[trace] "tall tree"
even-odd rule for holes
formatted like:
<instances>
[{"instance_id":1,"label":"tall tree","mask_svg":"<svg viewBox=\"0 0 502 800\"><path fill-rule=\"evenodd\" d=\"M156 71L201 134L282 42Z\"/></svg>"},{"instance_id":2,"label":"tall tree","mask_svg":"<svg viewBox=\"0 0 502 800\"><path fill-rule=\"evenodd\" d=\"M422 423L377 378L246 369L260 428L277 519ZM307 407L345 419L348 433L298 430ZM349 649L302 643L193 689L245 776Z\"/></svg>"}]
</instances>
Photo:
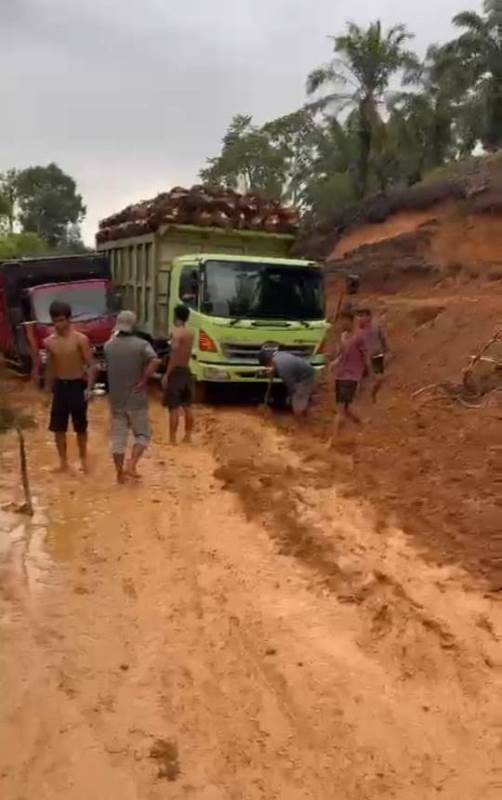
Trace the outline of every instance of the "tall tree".
<instances>
[{"instance_id":1,"label":"tall tree","mask_svg":"<svg viewBox=\"0 0 502 800\"><path fill-rule=\"evenodd\" d=\"M252 191L261 192L275 198L281 198L283 182L283 156L272 147L268 134L253 125L251 116L235 115L223 140L222 150L219 156L207 160L207 167L200 171L200 175L205 184L218 185L244 192Z\"/></svg>"},{"instance_id":2,"label":"tall tree","mask_svg":"<svg viewBox=\"0 0 502 800\"><path fill-rule=\"evenodd\" d=\"M326 118L317 126L317 152L305 190L305 205L317 216L323 217L333 211L334 208L342 208L352 205L357 199L357 172L358 150L357 121L354 125L354 115L350 115L343 123L334 118Z\"/></svg>"},{"instance_id":3,"label":"tall tree","mask_svg":"<svg viewBox=\"0 0 502 800\"><path fill-rule=\"evenodd\" d=\"M311 73L307 81L307 93L312 96L328 86L328 92L310 106L315 110L324 110L332 106L338 113L350 107L357 111L359 148L357 187L359 196L364 196L368 188L369 164L375 133L381 121L380 106L385 102L385 94L394 75L399 72L416 66L417 60L415 55L407 49L406 44L413 37L402 24L395 26L384 32L380 21L376 21L365 30L353 23L349 23L345 35L333 37L335 57L332 61Z\"/></svg>"},{"instance_id":4,"label":"tall tree","mask_svg":"<svg viewBox=\"0 0 502 800\"><path fill-rule=\"evenodd\" d=\"M445 51L458 59L458 69L466 83L466 113L470 116L471 124L476 115L479 122L481 141L486 148L492 150L502 146L502 0L484 0L484 14L467 11L456 16L453 21L455 25L464 30L458 38L444 47Z\"/></svg>"},{"instance_id":5,"label":"tall tree","mask_svg":"<svg viewBox=\"0 0 502 800\"><path fill-rule=\"evenodd\" d=\"M250 116L240 115L234 117L224 138L222 150L219 156L208 160L208 166L199 173L205 183L224 186L243 191L256 191L292 204L299 209L303 205L305 188L310 176L312 165L316 155L317 137L317 127L312 115L307 109L301 109L271 121L260 127L254 125Z\"/></svg>"},{"instance_id":6,"label":"tall tree","mask_svg":"<svg viewBox=\"0 0 502 800\"><path fill-rule=\"evenodd\" d=\"M311 177L313 167L317 154L319 139L319 130L312 113L305 108L296 111L269 122L262 127L261 131L268 136L271 147L281 160L282 164L282 179L283 183L281 196L282 200L301 210L305 202L305 193L306 187Z\"/></svg>"},{"instance_id":7,"label":"tall tree","mask_svg":"<svg viewBox=\"0 0 502 800\"><path fill-rule=\"evenodd\" d=\"M41 166L30 167L19 172L16 182L19 211L19 220L24 232L34 232L51 246L58 246L64 239L69 225L79 225L85 214L86 210L73 178L63 172L54 162L45 167Z\"/></svg>"},{"instance_id":8,"label":"tall tree","mask_svg":"<svg viewBox=\"0 0 502 800\"><path fill-rule=\"evenodd\" d=\"M449 159L454 157L460 148L458 123L459 119L459 99L462 95L463 89L456 61L442 49L432 45L428 50L424 62L404 75L404 83L414 87L414 91L397 92L392 95L389 103L391 115L386 128L394 134L396 143L400 177L403 181L410 184L420 180L428 170L441 166Z\"/></svg>"},{"instance_id":9,"label":"tall tree","mask_svg":"<svg viewBox=\"0 0 502 800\"><path fill-rule=\"evenodd\" d=\"M14 169L10 169L5 172L0 174L0 216L4 216L7 224L7 228L10 233L13 233L16 213L17 189L17 184L18 172Z\"/></svg>"}]
</instances>

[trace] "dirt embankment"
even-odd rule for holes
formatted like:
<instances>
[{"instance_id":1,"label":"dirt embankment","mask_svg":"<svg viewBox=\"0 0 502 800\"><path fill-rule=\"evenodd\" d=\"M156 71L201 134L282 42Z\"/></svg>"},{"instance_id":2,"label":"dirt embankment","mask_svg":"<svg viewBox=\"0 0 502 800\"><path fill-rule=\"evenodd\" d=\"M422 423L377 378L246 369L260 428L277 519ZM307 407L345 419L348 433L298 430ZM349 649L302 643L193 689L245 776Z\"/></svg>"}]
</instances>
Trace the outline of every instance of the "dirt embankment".
<instances>
[{"instance_id":1,"label":"dirt embankment","mask_svg":"<svg viewBox=\"0 0 502 800\"><path fill-rule=\"evenodd\" d=\"M438 281L461 277L468 279L479 277L495 282L502 281L502 213L486 215L466 214L455 206L447 205L421 212L399 212L380 225L365 225L350 232L339 241L328 257L328 270L354 271L368 277L373 286L384 288L406 276L424 274L433 275Z\"/></svg>"},{"instance_id":2,"label":"dirt embankment","mask_svg":"<svg viewBox=\"0 0 502 800\"><path fill-rule=\"evenodd\" d=\"M478 408L465 408L441 393L426 392L413 399L413 393L431 384L460 383L469 359L502 325L502 216L466 213L456 205L438 208L427 222L424 213L397 212L381 225L362 225L339 240L326 269L330 314L334 314L342 282L339 271L360 273L363 292L352 302L372 308L388 329L392 354L386 387L376 408L363 397L361 401L369 424L353 444L350 469L343 471L334 463L331 468L349 491L368 498L380 511L382 524L396 514L403 529L413 534L418 545L439 561L460 561L478 575L485 577L491 587L502 589L502 555L500 489L498 477L502 456L502 410L500 391L492 393ZM331 388L327 382L319 396L318 439L326 437L332 410ZM491 349L483 366L490 372L493 388L502 386L500 347ZM336 348L336 325L331 333L331 348Z\"/></svg>"}]
</instances>

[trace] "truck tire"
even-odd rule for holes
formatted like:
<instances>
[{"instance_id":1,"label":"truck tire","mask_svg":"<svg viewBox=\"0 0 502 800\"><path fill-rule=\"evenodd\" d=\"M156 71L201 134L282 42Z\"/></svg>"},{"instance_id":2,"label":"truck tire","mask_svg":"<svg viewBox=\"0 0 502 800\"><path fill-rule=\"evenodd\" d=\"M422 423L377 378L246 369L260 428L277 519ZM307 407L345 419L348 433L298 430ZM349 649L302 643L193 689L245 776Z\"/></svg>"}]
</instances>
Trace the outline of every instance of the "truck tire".
<instances>
[{"instance_id":1,"label":"truck tire","mask_svg":"<svg viewBox=\"0 0 502 800\"><path fill-rule=\"evenodd\" d=\"M203 404L208 402L208 386L207 382L201 381L196 381L194 385L194 402L197 404Z\"/></svg>"}]
</instances>

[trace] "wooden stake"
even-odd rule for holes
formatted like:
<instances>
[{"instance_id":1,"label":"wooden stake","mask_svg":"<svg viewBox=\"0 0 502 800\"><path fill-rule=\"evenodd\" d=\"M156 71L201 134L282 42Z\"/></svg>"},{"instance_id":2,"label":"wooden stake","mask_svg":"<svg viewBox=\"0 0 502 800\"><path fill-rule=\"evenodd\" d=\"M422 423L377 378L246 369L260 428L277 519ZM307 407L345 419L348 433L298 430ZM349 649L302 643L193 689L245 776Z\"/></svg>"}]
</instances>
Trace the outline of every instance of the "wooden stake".
<instances>
[{"instance_id":1,"label":"wooden stake","mask_svg":"<svg viewBox=\"0 0 502 800\"><path fill-rule=\"evenodd\" d=\"M28 473L26 451L24 436L19 426L16 426L19 442L20 464L21 475L25 501L22 511L30 516L33 516L33 506Z\"/></svg>"}]
</instances>

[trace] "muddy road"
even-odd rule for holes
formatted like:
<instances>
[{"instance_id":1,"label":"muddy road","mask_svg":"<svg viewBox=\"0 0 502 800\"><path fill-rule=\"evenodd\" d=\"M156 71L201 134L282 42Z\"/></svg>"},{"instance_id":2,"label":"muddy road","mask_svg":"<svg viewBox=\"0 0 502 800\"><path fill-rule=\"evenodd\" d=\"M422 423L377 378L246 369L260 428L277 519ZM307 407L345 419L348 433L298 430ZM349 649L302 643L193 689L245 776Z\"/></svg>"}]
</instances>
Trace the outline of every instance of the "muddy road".
<instances>
[{"instance_id":1,"label":"muddy road","mask_svg":"<svg viewBox=\"0 0 502 800\"><path fill-rule=\"evenodd\" d=\"M155 443L142 466L142 485L114 486L108 450L106 401L97 400L91 411L92 474L55 480L49 471L55 460L42 401L30 388L15 388L13 398L34 407L40 424L27 438L37 515L28 524L8 507L19 491L14 437L1 437L0 500L0 795L7 800L87 800L91 797L127 800L375 800L382 797L403 800L494 800L502 795L500 603L458 567L427 564L397 527L382 527L370 506L343 496L315 458L317 445L309 448L251 408L200 408L194 445L168 448L165 412L154 404Z\"/></svg>"}]
</instances>

